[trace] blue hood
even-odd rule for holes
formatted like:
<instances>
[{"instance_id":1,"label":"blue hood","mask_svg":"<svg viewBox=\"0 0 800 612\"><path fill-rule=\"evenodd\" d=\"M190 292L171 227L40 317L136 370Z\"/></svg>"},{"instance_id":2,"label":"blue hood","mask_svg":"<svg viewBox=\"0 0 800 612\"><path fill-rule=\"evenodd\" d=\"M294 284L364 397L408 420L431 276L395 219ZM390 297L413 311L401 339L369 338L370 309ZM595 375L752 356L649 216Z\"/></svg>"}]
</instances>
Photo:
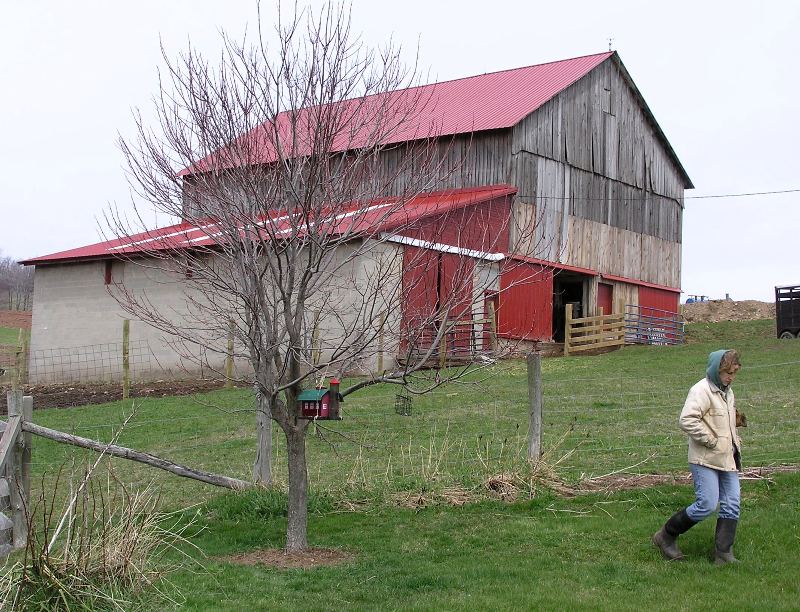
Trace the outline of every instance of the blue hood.
<instances>
[{"instance_id":1,"label":"blue hood","mask_svg":"<svg viewBox=\"0 0 800 612\"><path fill-rule=\"evenodd\" d=\"M706 372L707 378L717 386L721 390L725 391L726 387L722 383L719 376L719 367L723 356L727 351L729 349L720 349L709 354L708 363Z\"/></svg>"}]
</instances>

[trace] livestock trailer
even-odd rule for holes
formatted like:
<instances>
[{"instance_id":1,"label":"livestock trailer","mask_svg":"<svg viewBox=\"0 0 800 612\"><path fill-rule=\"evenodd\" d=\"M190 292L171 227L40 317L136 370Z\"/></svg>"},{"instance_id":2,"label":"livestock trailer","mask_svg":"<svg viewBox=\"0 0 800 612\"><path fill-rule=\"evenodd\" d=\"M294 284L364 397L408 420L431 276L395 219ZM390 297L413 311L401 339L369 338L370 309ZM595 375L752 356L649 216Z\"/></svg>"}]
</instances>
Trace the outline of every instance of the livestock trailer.
<instances>
[{"instance_id":1,"label":"livestock trailer","mask_svg":"<svg viewBox=\"0 0 800 612\"><path fill-rule=\"evenodd\" d=\"M782 339L800 338L800 284L775 287L776 326L777 336Z\"/></svg>"}]
</instances>

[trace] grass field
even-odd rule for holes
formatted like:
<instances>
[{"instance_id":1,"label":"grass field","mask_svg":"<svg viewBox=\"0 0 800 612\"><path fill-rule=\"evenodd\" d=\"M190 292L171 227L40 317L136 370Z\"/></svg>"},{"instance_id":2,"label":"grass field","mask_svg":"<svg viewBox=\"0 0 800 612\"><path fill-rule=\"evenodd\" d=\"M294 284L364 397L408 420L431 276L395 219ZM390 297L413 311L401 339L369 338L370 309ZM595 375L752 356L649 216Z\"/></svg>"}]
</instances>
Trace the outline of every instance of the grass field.
<instances>
[{"instance_id":1,"label":"grass field","mask_svg":"<svg viewBox=\"0 0 800 612\"><path fill-rule=\"evenodd\" d=\"M0 327L0 344L16 344L18 340L19 334L19 328Z\"/></svg>"},{"instance_id":2,"label":"grass field","mask_svg":"<svg viewBox=\"0 0 800 612\"><path fill-rule=\"evenodd\" d=\"M285 524L283 495L272 493L221 494L217 489L116 459L112 470L124 482L161 485L163 509L175 510L193 503L204 530L194 541L206 555L204 570L186 569L172 578L191 609L486 609L604 609L726 607L796 609L799 537L796 498L800 490L798 475L781 475L773 481L745 481L745 521L737 548L746 563L735 568L711 568L707 559L714 524L703 524L691 532L684 547L693 560L679 566L665 565L650 548L648 536L668 514L692 500L689 487L669 487L563 499L543 488L519 486L519 502L494 502L484 484L494 476L525 475L528 418L525 363L503 361L465 382L413 400L411 417L394 412L395 390L375 387L346 401L343 421L311 432L308 443L312 504L310 545L351 550L356 559L346 565L305 571L236 566L218 559L220 555L282 545ZM701 378L709 350L739 348L744 365L735 385L738 406L748 414L744 453L746 466L800 463L797 432L800 416L800 342L774 340L771 320L736 323L690 325L685 347L629 347L602 356L545 359L543 363L544 443L554 473L567 485L614 472L644 473L685 471L685 440L677 429L677 416L689 386ZM254 454L252 399L244 389L190 397L137 400L134 416L117 443L211 471L247 479ZM35 411L35 422L90 438L109 441L132 407L119 402L75 409ZM51 490L58 466L79 470L92 455L36 438L33 451L35 489ZM276 433L274 467L277 483L285 482L285 447ZM397 504L423 498L429 506L411 511ZM445 503L452 498L477 501L458 508Z\"/></svg>"},{"instance_id":3,"label":"grass field","mask_svg":"<svg viewBox=\"0 0 800 612\"><path fill-rule=\"evenodd\" d=\"M186 608L196 610L672 610L796 610L800 595L798 542L800 518L796 498L800 485L800 475L785 475L770 483L749 481L744 484L742 523L735 551L742 562L735 567L714 567L709 561L713 537L714 521L704 522L685 535L680 542L689 561L681 564L663 561L648 539L671 512L692 501L689 487L668 487L565 499L547 496L521 503L484 502L459 508L443 506L416 511L386 507L369 512L327 513L312 517L310 536L314 544L355 552L355 559L346 565L308 570L283 570L226 563L221 556L281 544L284 524L281 514L245 511L228 495L208 506L208 530L195 541L209 556L203 562L207 571L187 570L172 576L176 589L183 593Z\"/></svg>"}]
</instances>

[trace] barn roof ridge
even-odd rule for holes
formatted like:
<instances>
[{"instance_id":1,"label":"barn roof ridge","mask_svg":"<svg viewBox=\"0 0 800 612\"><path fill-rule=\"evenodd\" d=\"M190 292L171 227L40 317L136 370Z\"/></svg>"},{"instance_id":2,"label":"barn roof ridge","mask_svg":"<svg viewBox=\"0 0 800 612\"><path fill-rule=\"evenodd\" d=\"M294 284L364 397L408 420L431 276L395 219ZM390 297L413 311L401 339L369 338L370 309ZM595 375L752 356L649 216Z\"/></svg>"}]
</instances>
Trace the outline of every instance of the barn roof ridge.
<instances>
[{"instance_id":1,"label":"barn roof ridge","mask_svg":"<svg viewBox=\"0 0 800 612\"><path fill-rule=\"evenodd\" d=\"M507 72L514 72L539 67L596 57L605 56L603 59L610 57L616 53L616 51L606 51L604 52L594 53L544 62L515 67L496 70L475 74L458 77L416 85L386 93L393 93L411 89L430 87L443 84L501 74ZM370 94L373 95L383 95L381 94Z\"/></svg>"}]
</instances>

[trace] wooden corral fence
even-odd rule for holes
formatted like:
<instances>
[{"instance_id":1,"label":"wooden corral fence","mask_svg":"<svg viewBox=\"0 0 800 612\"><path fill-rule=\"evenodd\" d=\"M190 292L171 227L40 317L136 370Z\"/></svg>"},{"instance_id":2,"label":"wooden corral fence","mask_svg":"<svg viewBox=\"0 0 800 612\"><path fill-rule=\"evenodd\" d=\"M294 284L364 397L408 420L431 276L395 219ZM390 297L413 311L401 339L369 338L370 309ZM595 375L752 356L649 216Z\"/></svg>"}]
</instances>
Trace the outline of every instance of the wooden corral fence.
<instances>
[{"instance_id":1,"label":"wooden corral fence","mask_svg":"<svg viewBox=\"0 0 800 612\"><path fill-rule=\"evenodd\" d=\"M18 392L8 392L8 421L0 423L2 434L0 441L0 558L7 556L13 549L25 547L27 540L27 512L30 488L31 446L31 434L22 431L22 423L26 420L30 420L32 415L33 398L29 396L23 397Z\"/></svg>"},{"instance_id":2,"label":"wooden corral fence","mask_svg":"<svg viewBox=\"0 0 800 612\"><path fill-rule=\"evenodd\" d=\"M585 351L605 348L622 347L625 343L625 323L623 314L604 315L601 307L600 314L596 316L577 318L573 318L572 304L566 304L565 338L564 343L564 356Z\"/></svg>"},{"instance_id":3,"label":"wooden corral fence","mask_svg":"<svg viewBox=\"0 0 800 612\"><path fill-rule=\"evenodd\" d=\"M30 504L30 474L33 436L39 436L58 442L96 451L109 456L128 459L167 471L176 475L235 490L249 488L253 483L180 465L154 455L113 444L101 442L58 431L33 423L33 396L23 396L22 392L14 390L7 393L8 411L8 421L0 421L0 518L0 558L7 556L12 550L26 547Z\"/></svg>"}]
</instances>

